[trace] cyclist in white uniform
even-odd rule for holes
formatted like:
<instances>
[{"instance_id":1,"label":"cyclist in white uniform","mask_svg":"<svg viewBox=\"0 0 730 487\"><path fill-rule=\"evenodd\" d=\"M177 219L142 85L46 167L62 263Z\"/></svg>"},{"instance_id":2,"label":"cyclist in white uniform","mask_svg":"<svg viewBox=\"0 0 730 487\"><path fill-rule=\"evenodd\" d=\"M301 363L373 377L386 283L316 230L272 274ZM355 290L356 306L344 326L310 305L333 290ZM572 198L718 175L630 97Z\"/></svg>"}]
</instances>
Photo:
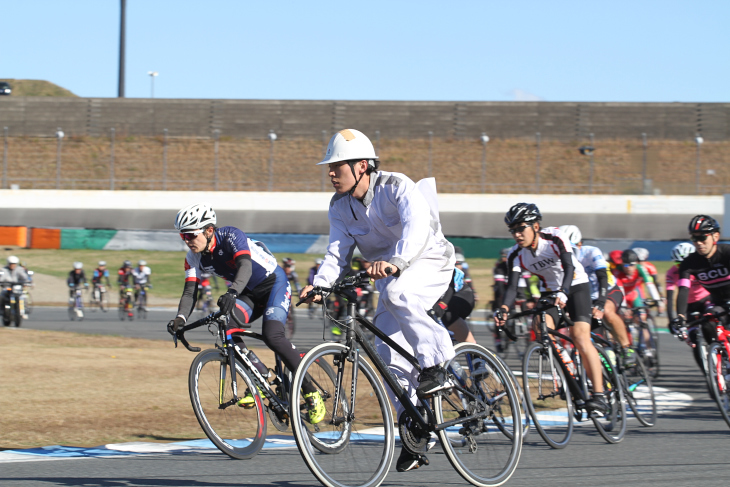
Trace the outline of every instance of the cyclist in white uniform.
<instances>
[{"instance_id":1,"label":"cyclist in white uniform","mask_svg":"<svg viewBox=\"0 0 730 487\"><path fill-rule=\"evenodd\" d=\"M455 266L454 248L444 237L439 224L435 188L430 179L415 183L404 174L381 171L371 141L358 130L346 129L337 133L330 140L324 160L319 163L329 165L329 175L336 192L331 201L328 215L330 223L329 243L326 256L313 281L314 286L329 286L346 273L356 246L365 259L373 263L366 272L375 280L380 296L374 320L376 326L417 359L423 372L419 375L412 365L380 340L376 340L377 350L416 405L417 397L425 398L437 391L452 386L441 364L454 357L454 350L447 330L435 322L427 313L448 288ZM428 462L424 455L413 455L403 449L397 463L398 471L410 470ZM400 422L411 423L403 407L388 388ZM311 285L304 288L299 296L303 299L311 289Z\"/></svg>"},{"instance_id":2,"label":"cyclist in white uniform","mask_svg":"<svg viewBox=\"0 0 730 487\"><path fill-rule=\"evenodd\" d=\"M591 339L591 300L589 279L583 267L576 258L569 243L556 227L541 228L539 223L543 217L535 204L517 203L506 213L505 221L517 244L511 248L508 257L508 268L510 272L507 288L502 306L495 314L495 323L499 326L504 326L515 299L519 276L523 269L528 270L539 277L546 294L556 295L555 304L566 309L574 324L570 331L572 340L584 359L584 365L594 387L592 398L586 401L586 407L592 416L601 417L609 410L603 394L603 381L600 359ZM554 328L558 317L556 309L552 308L546 315L548 328Z\"/></svg>"}]
</instances>

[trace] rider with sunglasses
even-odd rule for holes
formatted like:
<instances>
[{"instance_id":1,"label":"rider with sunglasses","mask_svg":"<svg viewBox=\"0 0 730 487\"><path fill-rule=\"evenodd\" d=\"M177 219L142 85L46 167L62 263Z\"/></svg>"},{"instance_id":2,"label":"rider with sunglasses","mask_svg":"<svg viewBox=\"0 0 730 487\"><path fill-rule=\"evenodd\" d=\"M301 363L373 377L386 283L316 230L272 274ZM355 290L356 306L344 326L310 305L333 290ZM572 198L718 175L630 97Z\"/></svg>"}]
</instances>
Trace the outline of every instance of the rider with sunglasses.
<instances>
[{"instance_id":1,"label":"rider with sunglasses","mask_svg":"<svg viewBox=\"0 0 730 487\"><path fill-rule=\"evenodd\" d=\"M229 290L219 298L217 303L222 313L234 313L241 322L250 323L263 316L262 333L265 344L280 356L288 369L294 373L301 361L299 353L286 337L284 326L291 306L291 286L283 269L278 266L276 259L262 243L251 240L241 229L229 226L216 228L217 219L214 210L208 204L193 204L179 211L175 220L175 227L189 249L185 259L185 287L179 304L177 317L168 323L168 331L173 333L183 326L194 309L197 298L198 285L204 273L213 273L231 283ZM319 423L326 413L322 397L306 378L303 387L310 423ZM237 404L242 407L253 407L254 397L249 391Z\"/></svg>"},{"instance_id":2,"label":"rider with sunglasses","mask_svg":"<svg viewBox=\"0 0 730 487\"><path fill-rule=\"evenodd\" d=\"M614 275L618 285L623 291L626 303L632 307L638 307L643 306L644 293L643 284L648 291L651 298L658 302L660 298L658 290L652 277L640 262L637 253L632 249L625 249L621 255L621 264L614 269Z\"/></svg>"},{"instance_id":3,"label":"rider with sunglasses","mask_svg":"<svg viewBox=\"0 0 730 487\"><path fill-rule=\"evenodd\" d=\"M495 324L499 327L504 326L515 300L519 278L522 270L527 270L539 277L546 294L556 295L555 305L566 309L574 324L570 331L571 337L584 359L587 374L594 386L593 397L586 402L586 408L593 417L604 417L608 410L604 395L602 373L600 359L591 339L591 292L588 275L574 254L571 245L557 227L541 228L540 223L542 216L536 204L518 203L506 213L505 221L516 242L515 246L510 249L507 261L510 273L503 303L495 314ZM557 309L552 308L546 315L547 327L554 328L558 319Z\"/></svg>"},{"instance_id":4,"label":"rider with sunglasses","mask_svg":"<svg viewBox=\"0 0 730 487\"><path fill-rule=\"evenodd\" d=\"M678 316L672 323L673 328L679 328L685 324L687 312L689 291L691 284L690 277L694 276L709 293L711 302L715 304L715 311L721 311L723 306L730 300L730 244L719 244L720 236L720 226L714 218L706 215L698 215L691 219L688 229L690 237L696 248L695 252L688 255L680 264L677 299L677 312ZM703 328L703 335L708 342L717 340L716 330L712 324L705 324ZM723 326L727 324L727 317L722 317Z\"/></svg>"}]
</instances>

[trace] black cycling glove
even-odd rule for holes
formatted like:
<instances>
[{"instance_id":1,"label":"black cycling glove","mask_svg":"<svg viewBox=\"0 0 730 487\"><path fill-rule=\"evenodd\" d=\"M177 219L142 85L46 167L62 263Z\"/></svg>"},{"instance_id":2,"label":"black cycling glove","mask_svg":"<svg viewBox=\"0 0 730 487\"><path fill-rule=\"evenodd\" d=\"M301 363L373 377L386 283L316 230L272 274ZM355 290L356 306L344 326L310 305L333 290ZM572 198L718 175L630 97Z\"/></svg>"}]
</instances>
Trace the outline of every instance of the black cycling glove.
<instances>
[{"instance_id":1,"label":"black cycling glove","mask_svg":"<svg viewBox=\"0 0 730 487\"><path fill-rule=\"evenodd\" d=\"M238 295L236 291L232 289L228 289L226 293L220 296L217 302L221 313L226 314L230 313L234 308L236 303L236 299Z\"/></svg>"},{"instance_id":2,"label":"black cycling glove","mask_svg":"<svg viewBox=\"0 0 730 487\"><path fill-rule=\"evenodd\" d=\"M167 329L170 334L174 336L178 330L180 328L184 326L186 322L184 318L183 318L179 316L169 322L167 326Z\"/></svg>"}]
</instances>

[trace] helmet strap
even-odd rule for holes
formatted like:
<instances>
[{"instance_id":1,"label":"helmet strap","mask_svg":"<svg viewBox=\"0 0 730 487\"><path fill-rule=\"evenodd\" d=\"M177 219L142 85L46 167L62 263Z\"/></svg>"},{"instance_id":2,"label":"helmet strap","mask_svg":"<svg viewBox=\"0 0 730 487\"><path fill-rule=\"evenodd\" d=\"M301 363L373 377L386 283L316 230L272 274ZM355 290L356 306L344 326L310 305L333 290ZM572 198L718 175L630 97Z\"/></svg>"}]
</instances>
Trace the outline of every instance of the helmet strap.
<instances>
[{"instance_id":1,"label":"helmet strap","mask_svg":"<svg viewBox=\"0 0 730 487\"><path fill-rule=\"evenodd\" d=\"M348 162L349 167L350 166L352 174L356 181L352 188L347 192L350 197L350 207L353 217L358 220L352 207L352 200L353 194L357 187L359 183L366 173L361 174L359 178L357 176L354 169L354 164L360 161L354 161Z\"/></svg>"},{"instance_id":2,"label":"helmet strap","mask_svg":"<svg viewBox=\"0 0 730 487\"><path fill-rule=\"evenodd\" d=\"M211 254L210 246L214 233L213 231L208 237L207 233L207 228L203 233L206 237L207 243L205 249L201 252L203 255L207 255Z\"/></svg>"}]
</instances>

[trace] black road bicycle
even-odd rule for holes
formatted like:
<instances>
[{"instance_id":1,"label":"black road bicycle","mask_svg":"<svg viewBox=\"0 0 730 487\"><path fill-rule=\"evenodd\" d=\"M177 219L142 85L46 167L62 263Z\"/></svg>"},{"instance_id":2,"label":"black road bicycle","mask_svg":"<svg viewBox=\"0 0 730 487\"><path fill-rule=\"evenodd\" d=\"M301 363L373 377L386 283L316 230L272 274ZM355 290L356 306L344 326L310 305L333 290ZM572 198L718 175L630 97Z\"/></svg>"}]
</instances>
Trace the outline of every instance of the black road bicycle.
<instances>
[{"instance_id":1,"label":"black road bicycle","mask_svg":"<svg viewBox=\"0 0 730 487\"><path fill-rule=\"evenodd\" d=\"M610 357L600 345L596 345L602 367L603 387L609 410L604 417L595 417L586 410L585 403L591 396L593 386L588 378L577 350L568 336L547 327L546 314L553 307L557 308L559 317L558 330L562 324L573 325L561 308L554 306L555 298L548 296L539 300L536 308L515 314L510 317L540 315L536 331L537 339L527 350L523 359L522 369L523 389L530 417L537 431L547 444L556 449L564 448L570 441L573 430L573 421L592 420L599 434L609 443L617 443L623 440L626 428L626 405L622 383L615 368L611 364ZM561 344L562 339L567 346Z\"/></svg>"},{"instance_id":2,"label":"black road bicycle","mask_svg":"<svg viewBox=\"0 0 730 487\"><path fill-rule=\"evenodd\" d=\"M658 377L660 372L660 360L659 342L657 326L654 318L651 312L651 307L658 307L658 303L650 299L645 299L642 306L627 308L622 307L620 313L626 324L632 339L633 346L643 361L652 378Z\"/></svg>"},{"instance_id":3,"label":"black road bicycle","mask_svg":"<svg viewBox=\"0 0 730 487\"><path fill-rule=\"evenodd\" d=\"M199 352L191 364L188 382L191 402L199 423L208 438L224 453L235 459L248 459L256 455L264 445L267 429L266 414L276 429L283 432L289 428L290 418L290 393L291 375L277 354L275 369L266 371L267 377L253 362L245 343L233 341L235 336L263 340L263 336L243 328L245 324L239 322L233 314L227 315L216 312L183 327L173 334L176 347L178 339L189 351ZM185 338L185 332L205 325L216 338L215 348L202 350L198 347L191 347ZM331 399L330 391L321 387L334 381L334 373L327 363L317 362L311 368L327 380L313 383L324 399ZM336 453L338 446L335 441L321 442L316 438L311 438L310 442L314 447L331 454ZM252 395L252 401L244 403L242 398ZM307 410L305 406L298 414L306 416ZM343 401L341 405L346 411L347 404Z\"/></svg>"},{"instance_id":4,"label":"black road bicycle","mask_svg":"<svg viewBox=\"0 0 730 487\"><path fill-rule=\"evenodd\" d=\"M433 433L437 435L444 453L458 473L474 486L499 486L511 477L518 464L522 446L522 436L521 419L519 394L507 371L484 347L464 342L455 347L456 355L446 366L453 387L442 391L414 406L407 392L370 341L363 335L366 329L390 347L379 347L383 353L398 353L420 371L419 361L357 312L356 288L370 282L365 272L341 280L330 287L315 287L306 297L334 294L345 299L347 311L343 320L336 321L345 333L342 343L323 343L306 353L294 376L292 390L292 411L302 407L304 402L300 389L306 373L320 383L328 381L329 398L325 402L327 412L326 419L314 426L305 420L293 423L293 432L302 457L310 470L323 485L330 487L353 486L378 486L385 478L390 468L395 449L394 419L385 389L378 376L382 377L392 391L392 397L401 404L412 424L411 429L400 424L399 433L402 446L411 453L425 453ZM324 452L313 443L314 438L340 447L336 454ZM321 362L330 364L337 374L333 381L324 372ZM486 366L475 368L477 360Z\"/></svg>"}]
</instances>

